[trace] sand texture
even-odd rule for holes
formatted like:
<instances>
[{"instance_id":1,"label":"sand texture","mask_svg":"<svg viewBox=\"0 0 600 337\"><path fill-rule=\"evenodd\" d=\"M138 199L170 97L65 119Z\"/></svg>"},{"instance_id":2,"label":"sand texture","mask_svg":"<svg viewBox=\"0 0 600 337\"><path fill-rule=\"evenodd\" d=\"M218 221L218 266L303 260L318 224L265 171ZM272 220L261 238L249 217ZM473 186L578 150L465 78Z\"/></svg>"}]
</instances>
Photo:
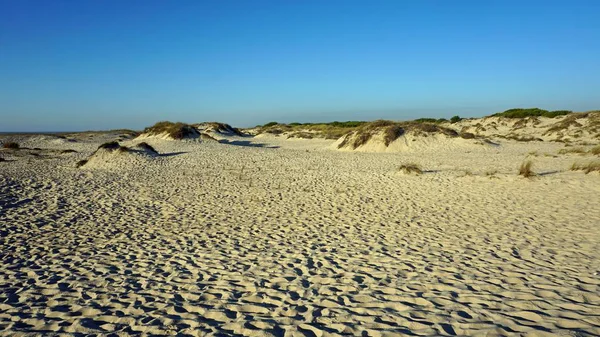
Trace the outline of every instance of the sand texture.
<instances>
[{"instance_id":1,"label":"sand texture","mask_svg":"<svg viewBox=\"0 0 600 337\"><path fill-rule=\"evenodd\" d=\"M591 154L559 154L561 143L504 141L496 145L423 147L416 151L385 153L335 151L335 140L285 139L281 137L230 137L217 142L146 139L160 154L151 156L132 152L103 155L78 168L74 164L91 156L99 144L117 135L96 135L71 141L39 136L18 139L22 144L43 150L3 151L0 166L0 335L140 335L239 336L553 336L600 336L600 174L568 170L572 163L598 160ZM522 161L532 159L537 176L529 179L516 175ZM417 162L424 171L421 175L398 172L399 165ZM121 145L133 147L139 140L124 136Z\"/></svg>"}]
</instances>

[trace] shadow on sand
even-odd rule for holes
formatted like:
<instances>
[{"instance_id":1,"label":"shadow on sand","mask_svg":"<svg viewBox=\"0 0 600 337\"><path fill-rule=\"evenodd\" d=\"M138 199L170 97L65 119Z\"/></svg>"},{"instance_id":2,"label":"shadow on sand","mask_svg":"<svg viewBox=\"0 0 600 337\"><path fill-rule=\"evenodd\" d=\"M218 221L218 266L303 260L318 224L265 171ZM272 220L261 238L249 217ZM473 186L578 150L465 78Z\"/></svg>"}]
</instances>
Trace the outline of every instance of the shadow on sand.
<instances>
[{"instance_id":1,"label":"shadow on sand","mask_svg":"<svg viewBox=\"0 0 600 337\"><path fill-rule=\"evenodd\" d=\"M189 152L174 152L172 153L167 153L157 155L160 157L166 157L175 156L188 153Z\"/></svg>"},{"instance_id":2,"label":"shadow on sand","mask_svg":"<svg viewBox=\"0 0 600 337\"><path fill-rule=\"evenodd\" d=\"M250 141L233 140L233 141L228 140L224 139L220 139L222 140L219 140L219 143L230 145L248 147L250 147L273 148L271 149L279 148L279 146L271 146L266 144L260 143L254 143Z\"/></svg>"}]
</instances>

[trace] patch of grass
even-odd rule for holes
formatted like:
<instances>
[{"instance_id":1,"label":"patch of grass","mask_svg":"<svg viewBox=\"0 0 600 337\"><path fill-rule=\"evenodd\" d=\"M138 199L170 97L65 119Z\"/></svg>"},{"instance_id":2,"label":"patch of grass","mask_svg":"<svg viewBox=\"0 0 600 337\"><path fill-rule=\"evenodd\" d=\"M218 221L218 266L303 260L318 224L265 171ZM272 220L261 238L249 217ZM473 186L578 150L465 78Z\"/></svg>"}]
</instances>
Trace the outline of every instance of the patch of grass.
<instances>
[{"instance_id":1,"label":"patch of grass","mask_svg":"<svg viewBox=\"0 0 600 337\"><path fill-rule=\"evenodd\" d=\"M142 143L138 143L136 146L140 148L148 151L154 153L158 153L152 146L145 142L140 142Z\"/></svg>"},{"instance_id":2,"label":"patch of grass","mask_svg":"<svg viewBox=\"0 0 600 337\"><path fill-rule=\"evenodd\" d=\"M20 147L20 145L18 143L14 142L8 142L3 144L3 148L8 149L19 149Z\"/></svg>"},{"instance_id":3,"label":"patch of grass","mask_svg":"<svg viewBox=\"0 0 600 337\"><path fill-rule=\"evenodd\" d=\"M552 118L565 115L572 113L572 111L564 110L550 111L537 108L513 108L515 109L510 109L500 113L493 114L492 116L498 117L513 118L520 118L541 116L544 117Z\"/></svg>"},{"instance_id":4,"label":"patch of grass","mask_svg":"<svg viewBox=\"0 0 600 337\"><path fill-rule=\"evenodd\" d=\"M171 138L176 139L183 139L187 137L197 135L198 133L197 129L190 125L184 123L178 122L175 123L167 121L161 121L150 127L145 128L143 132L150 134L160 134L164 133L168 134Z\"/></svg>"},{"instance_id":5,"label":"patch of grass","mask_svg":"<svg viewBox=\"0 0 600 337\"><path fill-rule=\"evenodd\" d=\"M459 135L461 138L466 139L472 139L476 138L475 134L468 132L460 132Z\"/></svg>"},{"instance_id":6,"label":"patch of grass","mask_svg":"<svg viewBox=\"0 0 600 337\"><path fill-rule=\"evenodd\" d=\"M116 150L120 148L120 144L119 143L115 141L110 141L112 142L107 142L103 144L102 144L97 148L99 149Z\"/></svg>"},{"instance_id":7,"label":"patch of grass","mask_svg":"<svg viewBox=\"0 0 600 337\"><path fill-rule=\"evenodd\" d=\"M349 146L355 149L365 144L376 134L383 133L383 139L386 146L388 146L399 137L410 131L414 132L416 135L425 136L431 133L440 133L452 137L457 137L459 133L454 130L434 124L423 122L396 122L385 120L378 120L373 122L364 124L353 132L346 134L346 136L338 146L338 148Z\"/></svg>"},{"instance_id":8,"label":"patch of grass","mask_svg":"<svg viewBox=\"0 0 600 337\"><path fill-rule=\"evenodd\" d=\"M571 154L569 153L585 154L586 152L586 150L580 147L576 147L578 148L566 148L560 149L558 153L561 154Z\"/></svg>"},{"instance_id":9,"label":"patch of grass","mask_svg":"<svg viewBox=\"0 0 600 337\"><path fill-rule=\"evenodd\" d=\"M423 171L420 165L413 163L407 163L409 164L404 164L400 166L398 170L404 173L409 174L413 174L411 173L417 174L421 174L424 172Z\"/></svg>"},{"instance_id":10,"label":"patch of grass","mask_svg":"<svg viewBox=\"0 0 600 337\"><path fill-rule=\"evenodd\" d=\"M531 161L524 161L520 166L519 171L519 175L528 178L536 176L536 173L532 171L533 162Z\"/></svg>"},{"instance_id":11,"label":"patch of grass","mask_svg":"<svg viewBox=\"0 0 600 337\"><path fill-rule=\"evenodd\" d=\"M591 148L589 152L594 155L600 155L600 145L599 145L595 146L596 147Z\"/></svg>"},{"instance_id":12,"label":"patch of grass","mask_svg":"<svg viewBox=\"0 0 600 337\"><path fill-rule=\"evenodd\" d=\"M587 164L575 163L571 166L571 170L574 171L583 171L587 174L588 174L595 171L600 172L600 161L594 161L592 162L588 162Z\"/></svg>"}]
</instances>

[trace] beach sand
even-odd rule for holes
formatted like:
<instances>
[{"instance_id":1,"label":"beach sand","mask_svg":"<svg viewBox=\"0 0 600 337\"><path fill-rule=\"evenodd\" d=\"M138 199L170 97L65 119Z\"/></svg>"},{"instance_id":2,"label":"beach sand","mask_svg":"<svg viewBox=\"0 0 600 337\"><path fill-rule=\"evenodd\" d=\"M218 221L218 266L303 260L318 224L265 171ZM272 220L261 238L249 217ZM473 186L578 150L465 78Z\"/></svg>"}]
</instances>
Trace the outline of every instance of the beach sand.
<instances>
[{"instance_id":1,"label":"beach sand","mask_svg":"<svg viewBox=\"0 0 600 337\"><path fill-rule=\"evenodd\" d=\"M554 335L587 336L600 335L600 174L568 170L573 162L589 162L598 156L558 153L563 143L505 141L500 146L434 147L402 153L372 153L335 151L335 141L292 139L270 136L251 138L233 137L222 143L147 139L162 155L150 158L128 154L77 168L73 164L88 157L105 139L99 136L71 142L33 136L20 141L33 148L74 149L75 153L15 157L5 153L6 162L0 162L0 335L132 334L210 336L391 336L412 335L549 336ZM517 175L519 164L531 159L539 176L529 179ZM399 173L399 165L416 162L426 171L419 175Z\"/></svg>"}]
</instances>

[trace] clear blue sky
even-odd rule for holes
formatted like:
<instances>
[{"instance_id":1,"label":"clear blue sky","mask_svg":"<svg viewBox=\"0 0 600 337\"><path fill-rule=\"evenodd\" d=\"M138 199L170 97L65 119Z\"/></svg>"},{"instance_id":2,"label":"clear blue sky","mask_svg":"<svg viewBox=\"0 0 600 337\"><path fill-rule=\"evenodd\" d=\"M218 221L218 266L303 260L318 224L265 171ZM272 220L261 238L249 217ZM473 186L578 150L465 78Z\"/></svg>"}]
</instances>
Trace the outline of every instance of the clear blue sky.
<instances>
[{"instance_id":1,"label":"clear blue sky","mask_svg":"<svg viewBox=\"0 0 600 337\"><path fill-rule=\"evenodd\" d=\"M515 0L447 1L396 0L384 1L323 0L317 1L140 0L52 1L0 0L0 131L46 131L144 127L160 120L194 122L214 120L245 127L273 120L288 122L340 120L405 119L421 117L480 116L514 107L535 107L581 111L600 108L600 1Z\"/></svg>"}]
</instances>

